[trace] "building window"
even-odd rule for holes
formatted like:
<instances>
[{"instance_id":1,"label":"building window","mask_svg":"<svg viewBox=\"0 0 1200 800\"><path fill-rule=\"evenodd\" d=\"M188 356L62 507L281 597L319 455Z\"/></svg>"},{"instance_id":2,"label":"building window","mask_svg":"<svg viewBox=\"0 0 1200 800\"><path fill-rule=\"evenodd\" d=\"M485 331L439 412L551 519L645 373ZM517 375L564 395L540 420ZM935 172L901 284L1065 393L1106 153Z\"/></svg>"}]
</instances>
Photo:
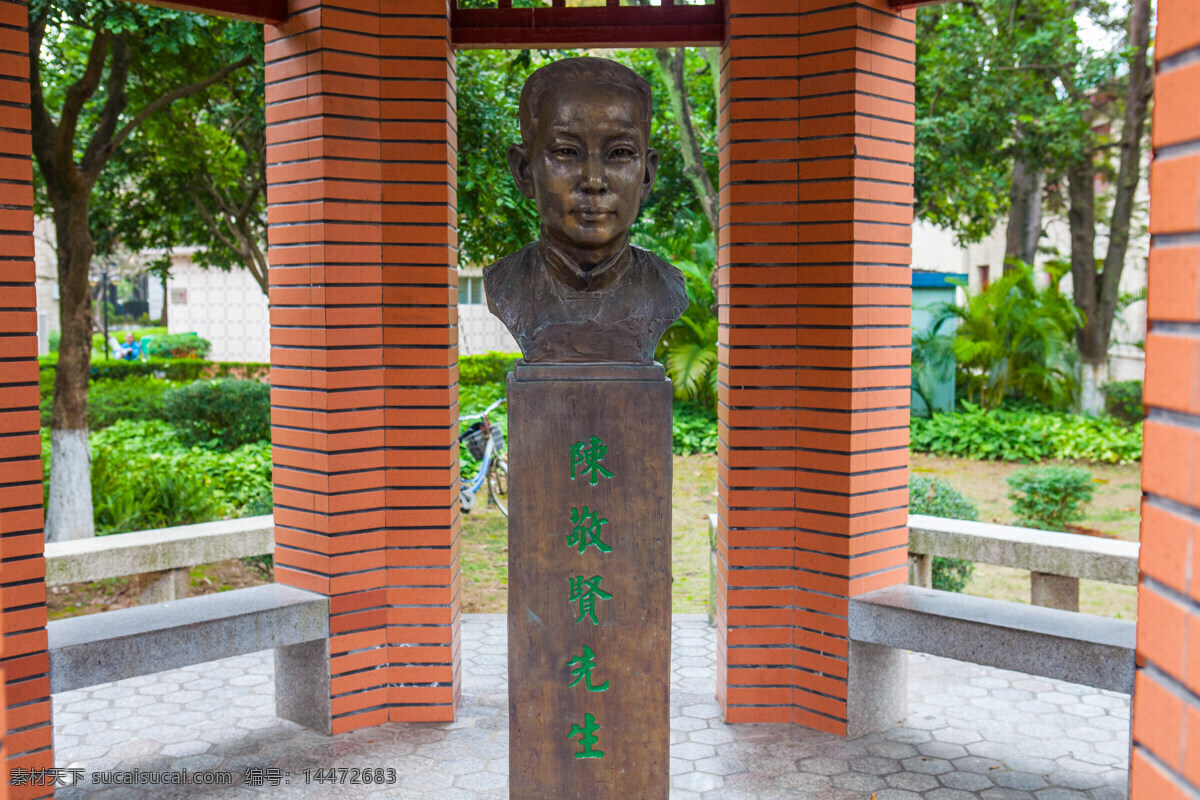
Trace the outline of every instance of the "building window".
<instances>
[{"instance_id":1,"label":"building window","mask_svg":"<svg viewBox=\"0 0 1200 800\"><path fill-rule=\"evenodd\" d=\"M458 301L459 305L479 305L484 303L482 278L477 276L466 276L460 275L458 286Z\"/></svg>"}]
</instances>

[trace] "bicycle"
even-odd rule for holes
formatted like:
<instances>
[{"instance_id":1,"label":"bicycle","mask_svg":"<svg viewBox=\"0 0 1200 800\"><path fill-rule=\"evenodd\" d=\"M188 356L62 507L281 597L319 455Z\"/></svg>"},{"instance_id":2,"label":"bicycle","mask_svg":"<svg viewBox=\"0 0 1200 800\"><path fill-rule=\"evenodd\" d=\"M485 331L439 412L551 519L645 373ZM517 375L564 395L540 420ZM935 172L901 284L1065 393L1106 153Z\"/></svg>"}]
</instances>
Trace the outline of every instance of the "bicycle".
<instances>
[{"instance_id":1,"label":"bicycle","mask_svg":"<svg viewBox=\"0 0 1200 800\"><path fill-rule=\"evenodd\" d=\"M465 443L471 455L480 460L478 472L468 481L464 475L460 499L460 507L463 513L470 513L475 504L478 493L486 481L491 500L504 516L508 516L507 501L508 469L506 460L502 455L505 445L504 434L499 425L490 421L488 414L505 403L505 399L501 398L489 406L482 413L460 416L459 421L477 420L459 435L458 442Z\"/></svg>"}]
</instances>

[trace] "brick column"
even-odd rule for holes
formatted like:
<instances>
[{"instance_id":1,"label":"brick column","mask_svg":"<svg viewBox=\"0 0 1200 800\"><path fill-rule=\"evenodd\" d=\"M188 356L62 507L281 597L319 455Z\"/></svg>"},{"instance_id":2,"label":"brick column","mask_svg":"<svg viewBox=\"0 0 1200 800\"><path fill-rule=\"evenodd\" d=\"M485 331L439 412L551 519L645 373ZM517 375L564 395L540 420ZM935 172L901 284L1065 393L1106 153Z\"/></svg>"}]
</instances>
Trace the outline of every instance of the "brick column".
<instances>
[{"instance_id":1,"label":"brick column","mask_svg":"<svg viewBox=\"0 0 1200 800\"><path fill-rule=\"evenodd\" d=\"M727 42L722 54L719 292L720 370L718 697L729 722L792 722L845 736L895 723L896 708L903 708L903 659L874 648L851 647L847 639L847 598L906 580L910 322L910 242L912 218L914 13L892 13L884 0L848 4L831 0L727 0Z\"/></svg>"},{"instance_id":2,"label":"brick column","mask_svg":"<svg viewBox=\"0 0 1200 800\"><path fill-rule=\"evenodd\" d=\"M457 413L456 141L455 79L446 0L406 0L386 7L352 0L292 0L287 25L266 28L273 423L277 581L330 596L329 719L333 733L392 721L452 720L460 692ZM300 674L297 685L322 676Z\"/></svg>"},{"instance_id":3,"label":"brick column","mask_svg":"<svg viewBox=\"0 0 1200 800\"><path fill-rule=\"evenodd\" d=\"M1159 0L1155 54L1158 62L1153 125L1155 155L1151 172L1151 232L1145 401L1147 416L1144 430L1143 485L1137 651L1138 661L1133 708L1132 797L1136 800L1192 800L1200 795L1200 488L1196 473L1200 442L1200 290L1200 7L1192 0Z\"/></svg>"},{"instance_id":4,"label":"brick column","mask_svg":"<svg viewBox=\"0 0 1200 800\"><path fill-rule=\"evenodd\" d=\"M0 622L0 798L37 798L53 796L52 786L9 786L12 769L43 769L53 766L46 604L41 462L33 227L33 198L29 98L29 74L26 3L0 0L0 183L5 191L0 213L0 476Z\"/></svg>"}]
</instances>

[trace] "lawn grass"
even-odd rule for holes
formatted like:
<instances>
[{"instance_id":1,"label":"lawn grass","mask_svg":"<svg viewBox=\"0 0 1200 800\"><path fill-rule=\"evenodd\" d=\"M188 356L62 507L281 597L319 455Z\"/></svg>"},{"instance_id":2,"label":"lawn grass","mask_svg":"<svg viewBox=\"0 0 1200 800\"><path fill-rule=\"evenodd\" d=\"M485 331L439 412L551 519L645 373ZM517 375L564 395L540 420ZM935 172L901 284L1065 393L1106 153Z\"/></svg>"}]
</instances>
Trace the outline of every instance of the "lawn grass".
<instances>
[{"instance_id":1,"label":"lawn grass","mask_svg":"<svg viewBox=\"0 0 1200 800\"><path fill-rule=\"evenodd\" d=\"M674 456L673 531L672 558L673 565L672 608L673 613L701 613L707 610L709 584L709 548L708 515L716 511L716 457L711 455ZM463 580L462 585L462 609L464 613L504 613L506 609L508 573L507 521L495 507L481 503L464 517L461 527Z\"/></svg>"},{"instance_id":2,"label":"lawn grass","mask_svg":"<svg viewBox=\"0 0 1200 800\"><path fill-rule=\"evenodd\" d=\"M672 610L676 613L706 613L709 590L709 543L708 516L716 511L716 455L707 454L674 457ZM502 613L506 610L507 576L507 520L489 505L464 517L462 528L463 611ZM912 464L915 473L943 476L979 506L983 521L1011 524L1014 520L1008 506L1006 476L1025 465L973 461L914 453ZM1082 525L1108 536L1136 540L1138 535L1140 488L1138 466L1088 465L1097 482L1095 498ZM965 590L968 594L1025 603L1030 601L1030 580L1028 572L980 563ZM1081 612L1136 620L1136 588L1092 581L1081 581Z\"/></svg>"}]
</instances>

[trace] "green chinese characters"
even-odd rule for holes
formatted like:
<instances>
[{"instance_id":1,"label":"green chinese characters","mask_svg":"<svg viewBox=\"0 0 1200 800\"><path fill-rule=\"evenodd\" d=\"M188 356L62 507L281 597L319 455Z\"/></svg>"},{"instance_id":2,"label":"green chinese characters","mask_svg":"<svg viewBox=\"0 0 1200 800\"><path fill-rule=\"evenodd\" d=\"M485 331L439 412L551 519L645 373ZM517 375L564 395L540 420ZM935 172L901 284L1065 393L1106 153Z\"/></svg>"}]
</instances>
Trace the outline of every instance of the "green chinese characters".
<instances>
[{"instance_id":1,"label":"green chinese characters","mask_svg":"<svg viewBox=\"0 0 1200 800\"><path fill-rule=\"evenodd\" d=\"M598 512L592 511L586 505L581 508L571 507L571 519L572 527L571 532L567 534L566 541L569 546L577 548L582 555L588 546L593 546L602 553L611 552L611 546L601 540L601 527L610 521L606 518L602 517Z\"/></svg>"},{"instance_id":2,"label":"green chinese characters","mask_svg":"<svg viewBox=\"0 0 1200 800\"><path fill-rule=\"evenodd\" d=\"M567 738L572 739L579 735L582 750L574 754L575 759L599 759L604 757L605 753L593 748L599 741L594 732L600 728L591 713L585 713L583 725L573 725L568 734Z\"/></svg>"},{"instance_id":3,"label":"green chinese characters","mask_svg":"<svg viewBox=\"0 0 1200 800\"><path fill-rule=\"evenodd\" d=\"M607 479L613 478L613 473L599 464L608 453L609 448L605 446L600 438L592 435L589 442L579 441L570 446L570 474L571 480L590 476L590 485L595 486L601 476Z\"/></svg>"},{"instance_id":4,"label":"green chinese characters","mask_svg":"<svg viewBox=\"0 0 1200 800\"><path fill-rule=\"evenodd\" d=\"M601 538L602 529L610 520L585 505L570 509L571 528L566 537L566 544L583 556L588 547L594 547L600 554L611 552L613 548ZM593 435L587 440L574 443L570 448L570 480L587 480L590 486L596 486L600 478L610 479L615 475L601 464L608 452L601 438ZM597 626L596 601L612 599L613 595L602 588L602 575L589 576L579 575L569 578L568 602L578 603L577 624L587 619ZM595 653L586 645L582 645L582 655L574 655L565 665L570 674L570 687L582 686L588 693L597 693L609 690L610 680L597 684L592 676L597 666ZM576 759L602 759L606 753L596 748L599 738L595 732L601 728L592 713L585 713L583 724L572 724L567 739L579 738L580 751L573 754Z\"/></svg>"}]
</instances>

